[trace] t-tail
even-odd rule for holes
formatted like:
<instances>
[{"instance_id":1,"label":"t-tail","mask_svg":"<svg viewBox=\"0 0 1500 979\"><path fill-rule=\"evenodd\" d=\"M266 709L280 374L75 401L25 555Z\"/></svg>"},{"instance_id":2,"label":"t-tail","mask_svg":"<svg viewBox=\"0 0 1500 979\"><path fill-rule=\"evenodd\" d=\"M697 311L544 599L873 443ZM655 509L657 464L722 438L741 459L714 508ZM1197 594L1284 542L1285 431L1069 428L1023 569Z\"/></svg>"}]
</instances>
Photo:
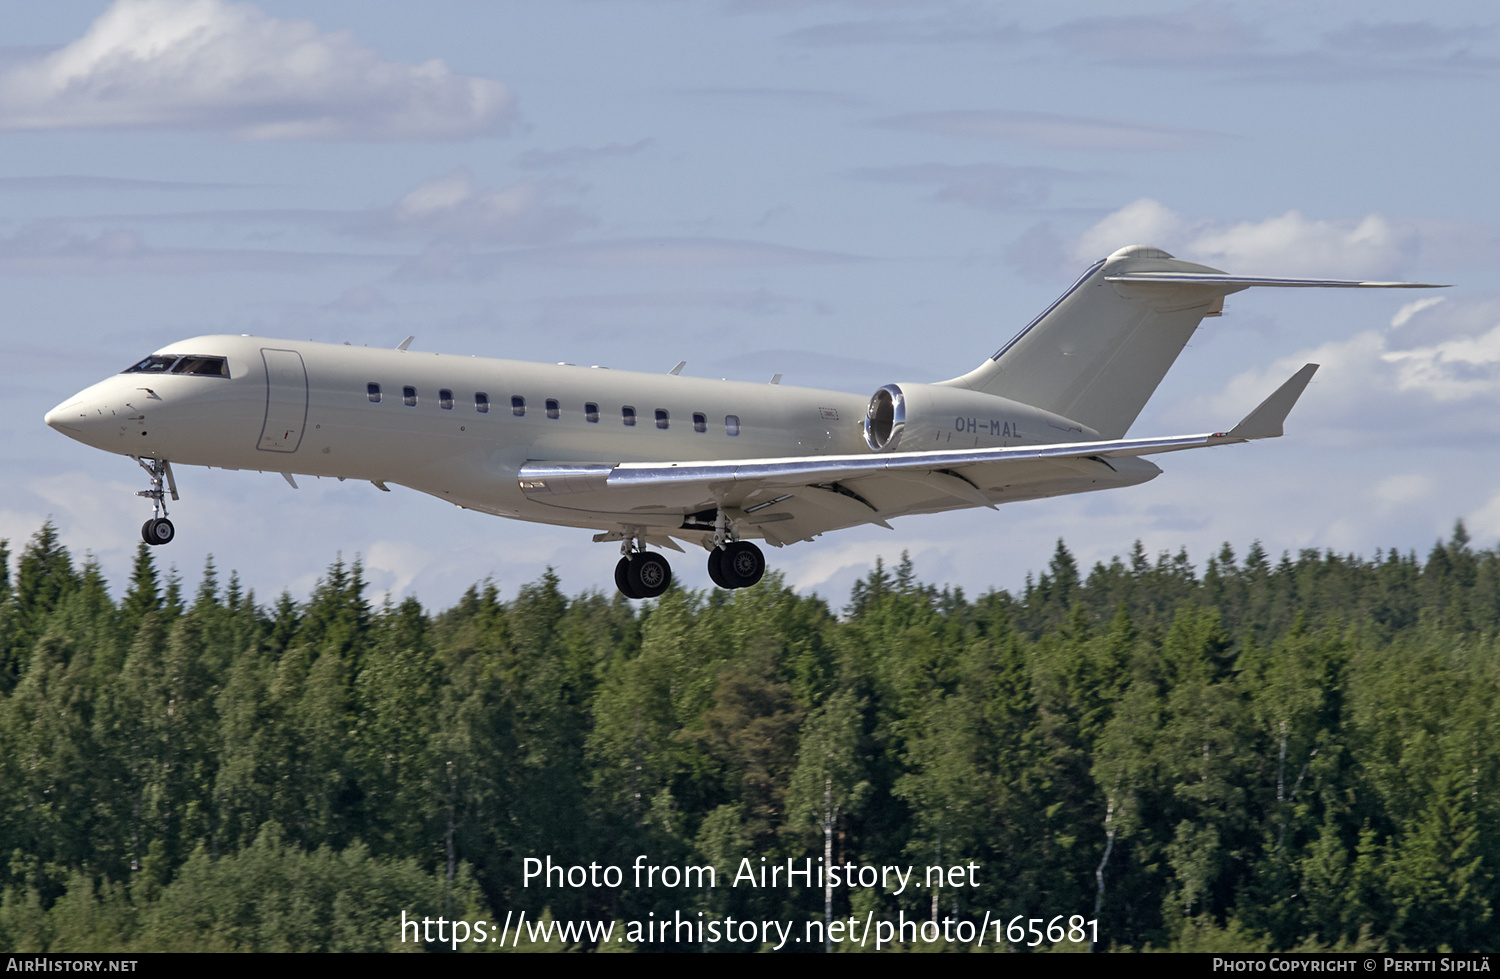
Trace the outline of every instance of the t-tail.
<instances>
[{"instance_id":1,"label":"t-tail","mask_svg":"<svg viewBox=\"0 0 1500 979\"><path fill-rule=\"evenodd\" d=\"M1155 247L1128 246L1095 263L1061 296L977 369L941 384L1004 397L1077 421L1110 440L1124 436L1203 318L1222 314L1224 296L1255 286L1366 288L1437 288L1432 284L1229 275L1213 268L1180 260Z\"/></svg>"}]
</instances>

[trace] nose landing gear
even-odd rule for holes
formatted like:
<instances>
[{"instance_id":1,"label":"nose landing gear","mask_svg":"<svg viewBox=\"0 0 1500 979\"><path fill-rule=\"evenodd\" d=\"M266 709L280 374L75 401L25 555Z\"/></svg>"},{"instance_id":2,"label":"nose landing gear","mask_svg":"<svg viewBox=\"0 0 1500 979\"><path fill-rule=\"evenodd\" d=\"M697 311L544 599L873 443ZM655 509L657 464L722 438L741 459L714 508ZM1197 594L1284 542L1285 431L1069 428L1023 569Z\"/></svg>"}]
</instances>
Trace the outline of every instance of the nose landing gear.
<instances>
[{"instance_id":1,"label":"nose landing gear","mask_svg":"<svg viewBox=\"0 0 1500 979\"><path fill-rule=\"evenodd\" d=\"M166 498L169 494L173 501L177 501L179 497L169 461L134 457L138 463L149 475L151 482L151 489L139 491L135 495L153 500L153 517L143 524L141 530L142 539L148 544L154 546L168 543L175 538L175 528L167 516Z\"/></svg>"}]
</instances>

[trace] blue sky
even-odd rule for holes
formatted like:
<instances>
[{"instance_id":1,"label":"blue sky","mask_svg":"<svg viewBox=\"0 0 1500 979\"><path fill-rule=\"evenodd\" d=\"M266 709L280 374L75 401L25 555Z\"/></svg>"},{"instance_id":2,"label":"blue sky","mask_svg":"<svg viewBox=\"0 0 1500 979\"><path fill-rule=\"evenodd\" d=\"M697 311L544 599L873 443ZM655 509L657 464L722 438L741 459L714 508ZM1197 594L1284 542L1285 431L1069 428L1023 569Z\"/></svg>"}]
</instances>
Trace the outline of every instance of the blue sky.
<instances>
[{"instance_id":1,"label":"blue sky","mask_svg":"<svg viewBox=\"0 0 1500 979\"><path fill-rule=\"evenodd\" d=\"M1013 505L982 515L915 517L768 552L790 583L840 603L876 557L910 552L923 579L979 591L1018 587L1063 536L1086 566L1143 542L1150 553L1186 546L1197 565L1219 546L1424 551L1461 516L1483 547L1500 539L1500 281L1500 205L1493 187L1500 46L1492 4L1298 3L985 3L792 0L242 4L208 0L13 5L0 32L0 354L6 479L0 487L0 532L17 550L50 514L70 548L94 553L120 588L147 510L135 464L88 449L45 428L41 415L68 395L173 340L216 331L391 346L413 333L416 349L663 371L687 359L686 373L870 392L890 381L943 379L971 369L1063 290L1089 262L1125 244L1147 243L1232 272L1453 282L1442 294L1254 291L1230 297L1224 318L1207 321L1131 431L1135 435L1211 431L1234 422L1305 361L1325 364L1278 441L1162 457L1163 476L1136 489ZM489 519L407 491L305 479L295 492L277 475L182 469L177 541L156 554L193 582L208 553L268 599L283 586L302 596L336 556L363 559L373 590L444 606L485 576L509 594L553 565L567 590L610 589L616 549L579 532ZM703 563L690 554L674 563L686 586L709 587Z\"/></svg>"}]
</instances>

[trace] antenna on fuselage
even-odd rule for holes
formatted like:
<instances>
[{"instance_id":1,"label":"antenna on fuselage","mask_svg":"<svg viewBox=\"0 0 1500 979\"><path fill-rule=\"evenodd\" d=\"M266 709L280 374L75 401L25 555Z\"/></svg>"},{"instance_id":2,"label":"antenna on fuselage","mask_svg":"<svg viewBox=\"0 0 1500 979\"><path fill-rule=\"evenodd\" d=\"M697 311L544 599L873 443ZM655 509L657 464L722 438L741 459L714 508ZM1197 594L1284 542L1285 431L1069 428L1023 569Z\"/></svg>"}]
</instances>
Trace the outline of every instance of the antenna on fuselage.
<instances>
[{"instance_id":1,"label":"antenna on fuselage","mask_svg":"<svg viewBox=\"0 0 1500 979\"><path fill-rule=\"evenodd\" d=\"M409 335L397 345L396 350L404 352L407 351L410 345L415 339L414 335Z\"/></svg>"},{"instance_id":2,"label":"antenna on fuselage","mask_svg":"<svg viewBox=\"0 0 1500 979\"><path fill-rule=\"evenodd\" d=\"M684 360L680 360L668 373L673 376L678 376L685 366L687 362Z\"/></svg>"}]
</instances>

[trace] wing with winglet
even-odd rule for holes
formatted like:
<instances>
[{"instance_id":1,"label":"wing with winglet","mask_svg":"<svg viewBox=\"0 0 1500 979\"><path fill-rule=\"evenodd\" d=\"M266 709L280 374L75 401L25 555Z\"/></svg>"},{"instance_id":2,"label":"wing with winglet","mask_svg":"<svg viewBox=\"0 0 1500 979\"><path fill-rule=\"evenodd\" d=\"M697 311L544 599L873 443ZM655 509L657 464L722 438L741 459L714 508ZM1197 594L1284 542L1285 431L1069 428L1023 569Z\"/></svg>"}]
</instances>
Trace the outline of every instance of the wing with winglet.
<instances>
[{"instance_id":1,"label":"wing with winglet","mask_svg":"<svg viewBox=\"0 0 1500 979\"><path fill-rule=\"evenodd\" d=\"M1281 436L1283 422L1319 366L1308 363L1233 428L1224 432L1150 438L1071 442L1034 446L713 461L576 464L529 463L519 471L519 485L529 500L658 529L657 533L694 540L711 529L714 511L722 509L734 515L737 524L779 546L839 528L869 523L886 526L894 516L981 506L1145 482L1161 471L1142 456Z\"/></svg>"}]
</instances>

